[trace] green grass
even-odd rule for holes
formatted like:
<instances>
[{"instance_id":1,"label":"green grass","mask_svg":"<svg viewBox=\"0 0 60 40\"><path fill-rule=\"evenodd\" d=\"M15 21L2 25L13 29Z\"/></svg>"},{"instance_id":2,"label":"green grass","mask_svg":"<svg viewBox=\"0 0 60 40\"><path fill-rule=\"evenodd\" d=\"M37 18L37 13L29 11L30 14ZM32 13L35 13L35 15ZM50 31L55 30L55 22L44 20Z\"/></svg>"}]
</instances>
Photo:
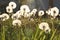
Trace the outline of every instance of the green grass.
<instances>
[{"instance_id":1,"label":"green grass","mask_svg":"<svg viewBox=\"0 0 60 40\"><path fill-rule=\"evenodd\" d=\"M34 18L34 21L33 22L28 20L29 19L24 19L20 20L22 21L22 24L20 28L12 25L12 19L7 20L3 22L1 20L0 23L0 40L60 40L60 23L59 25L60 21L60 20L54 19L52 20L48 18L40 18L42 19L38 18ZM51 32L50 33L46 33L38 28L38 24L42 22L48 22L51 29Z\"/></svg>"}]
</instances>

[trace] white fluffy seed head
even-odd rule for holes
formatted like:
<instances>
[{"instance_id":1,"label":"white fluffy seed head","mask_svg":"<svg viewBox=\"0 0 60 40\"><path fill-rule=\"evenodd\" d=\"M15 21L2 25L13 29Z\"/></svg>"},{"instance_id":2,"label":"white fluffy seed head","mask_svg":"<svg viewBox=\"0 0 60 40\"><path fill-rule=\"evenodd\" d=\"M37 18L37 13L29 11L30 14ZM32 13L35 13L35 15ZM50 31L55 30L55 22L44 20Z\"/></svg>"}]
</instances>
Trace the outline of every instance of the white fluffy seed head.
<instances>
[{"instance_id":1,"label":"white fluffy seed head","mask_svg":"<svg viewBox=\"0 0 60 40\"><path fill-rule=\"evenodd\" d=\"M50 31L49 24L45 22L43 22L39 24L39 29L44 30L46 33L47 29L49 33Z\"/></svg>"},{"instance_id":2,"label":"white fluffy seed head","mask_svg":"<svg viewBox=\"0 0 60 40\"><path fill-rule=\"evenodd\" d=\"M16 13L11 16L11 17L13 20L17 19L18 14Z\"/></svg>"},{"instance_id":3,"label":"white fluffy seed head","mask_svg":"<svg viewBox=\"0 0 60 40\"><path fill-rule=\"evenodd\" d=\"M34 14L36 14L37 10L38 9L33 9L31 12Z\"/></svg>"},{"instance_id":4,"label":"white fluffy seed head","mask_svg":"<svg viewBox=\"0 0 60 40\"><path fill-rule=\"evenodd\" d=\"M37 11L37 9L33 9L32 12L36 13Z\"/></svg>"},{"instance_id":5,"label":"white fluffy seed head","mask_svg":"<svg viewBox=\"0 0 60 40\"><path fill-rule=\"evenodd\" d=\"M38 16L43 16L44 15L44 11L42 10L38 12Z\"/></svg>"},{"instance_id":6,"label":"white fluffy seed head","mask_svg":"<svg viewBox=\"0 0 60 40\"><path fill-rule=\"evenodd\" d=\"M12 13L13 11L12 7L11 6L7 6L6 9L7 14L8 13Z\"/></svg>"},{"instance_id":7,"label":"white fluffy seed head","mask_svg":"<svg viewBox=\"0 0 60 40\"><path fill-rule=\"evenodd\" d=\"M25 18L29 18L30 16L30 14L25 14L24 16Z\"/></svg>"},{"instance_id":8,"label":"white fluffy seed head","mask_svg":"<svg viewBox=\"0 0 60 40\"><path fill-rule=\"evenodd\" d=\"M1 21L5 21L9 19L9 15L5 13L4 12L1 16L0 14L0 19Z\"/></svg>"},{"instance_id":9,"label":"white fluffy seed head","mask_svg":"<svg viewBox=\"0 0 60 40\"><path fill-rule=\"evenodd\" d=\"M37 9L33 9L30 13L31 17L32 15L35 16L36 15Z\"/></svg>"},{"instance_id":10,"label":"white fluffy seed head","mask_svg":"<svg viewBox=\"0 0 60 40\"><path fill-rule=\"evenodd\" d=\"M19 26L20 27L21 25L21 21L17 19L15 20L13 20L12 25L15 26Z\"/></svg>"},{"instance_id":11,"label":"white fluffy seed head","mask_svg":"<svg viewBox=\"0 0 60 40\"><path fill-rule=\"evenodd\" d=\"M5 13L1 14L3 15L4 19L7 19L5 20L9 19L9 15Z\"/></svg>"},{"instance_id":12,"label":"white fluffy seed head","mask_svg":"<svg viewBox=\"0 0 60 40\"><path fill-rule=\"evenodd\" d=\"M47 10L46 13L46 14L51 15L51 8Z\"/></svg>"},{"instance_id":13,"label":"white fluffy seed head","mask_svg":"<svg viewBox=\"0 0 60 40\"><path fill-rule=\"evenodd\" d=\"M10 6L14 9L15 9L17 5L16 4L15 2L10 2L9 5Z\"/></svg>"},{"instance_id":14,"label":"white fluffy seed head","mask_svg":"<svg viewBox=\"0 0 60 40\"><path fill-rule=\"evenodd\" d=\"M59 9L57 7L53 7L51 10L51 16L54 17L55 17L59 15Z\"/></svg>"},{"instance_id":15,"label":"white fluffy seed head","mask_svg":"<svg viewBox=\"0 0 60 40\"><path fill-rule=\"evenodd\" d=\"M20 10L22 10L26 12L30 12L30 10L28 6L29 5L22 5L20 8Z\"/></svg>"}]
</instances>

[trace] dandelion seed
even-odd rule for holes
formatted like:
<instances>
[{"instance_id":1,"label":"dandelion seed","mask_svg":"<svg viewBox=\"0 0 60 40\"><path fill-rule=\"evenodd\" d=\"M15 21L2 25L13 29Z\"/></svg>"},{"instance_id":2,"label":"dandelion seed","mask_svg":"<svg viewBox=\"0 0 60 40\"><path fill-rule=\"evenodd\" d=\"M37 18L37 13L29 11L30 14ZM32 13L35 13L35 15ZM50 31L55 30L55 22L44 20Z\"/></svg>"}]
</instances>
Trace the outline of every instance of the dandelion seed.
<instances>
[{"instance_id":1,"label":"dandelion seed","mask_svg":"<svg viewBox=\"0 0 60 40\"><path fill-rule=\"evenodd\" d=\"M11 17L13 20L18 19L17 16L19 15L16 13L11 16Z\"/></svg>"},{"instance_id":2,"label":"dandelion seed","mask_svg":"<svg viewBox=\"0 0 60 40\"><path fill-rule=\"evenodd\" d=\"M34 17L37 11L37 9L33 9L31 12L31 13Z\"/></svg>"},{"instance_id":3,"label":"dandelion seed","mask_svg":"<svg viewBox=\"0 0 60 40\"><path fill-rule=\"evenodd\" d=\"M32 19L31 17L30 21L34 21L33 17Z\"/></svg>"},{"instance_id":4,"label":"dandelion seed","mask_svg":"<svg viewBox=\"0 0 60 40\"><path fill-rule=\"evenodd\" d=\"M22 17L23 15L24 17L23 13L25 13L21 10L18 11L14 14L17 14L17 17L18 19Z\"/></svg>"},{"instance_id":5,"label":"dandelion seed","mask_svg":"<svg viewBox=\"0 0 60 40\"><path fill-rule=\"evenodd\" d=\"M59 15L59 9L57 7L53 7L51 10L51 16L55 18L55 17Z\"/></svg>"},{"instance_id":6,"label":"dandelion seed","mask_svg":"<svg viewBox=\"0 0 60 40\"><path fill-rule=\"evenodd\" d=\"M43 16L44 15L44 11L42 9L40 12L39 10L38 16Z\"/></svg>"},{"instance_id":7,"label":"dandelion seed","mask_svg":"<svg viewBox=\"0 0 60 40\"><path fill-rule=\"evenodd\" d=\"M15 9L17 5L16 4L15 2L10 2L9 5L10 6L14 9Z\"/></svg>"},{"instance_id":8,"label":"dandelion seed","mask_svg":"<svg viewBox=\"0 0 60 40\"><path fill-rule=\"evenodd\" d=\"M51 8L45 12L48 13L46 14L51 15Z\"/></svg>"},{"instance_id":9,"label":"dandelion seed","mask_svg":"<svg viewBox=\"0 0 60 40\"><path fill-rule=\"evenodd\" d=\"M9 15L5 13L2 14L3 18L3 21L7 20L8 18L9 20Z\"/></svg>"},{"instance_id":10,"label":"dandelion seed","mask_svg":"<svg viewBox=\"0 0 60 40\"><path fill-rule=\"evenodd\" d=\"M20 10L15 13L22 16L23 16L23 11Z\"/></svg>"},{"instance_id":11,"label":"dandelion seed","mask_svg":"<svg viewBox=\"0 0 60 40\"><path fill-rule=\"evenodd\" d=\"M23 10L20 10L20 15L23 16L25 15L23 14L25 14Z\"/></svg>"},{"instance_id":12,"label":"dandelion seed","mask_svg":"<svg viewBox=\"0 0 60 40\"><path fill-rule=\"evenodd\" d=\"M24 16L25 18L29 18L31 16L29 14L25 14Z\"/></svg>"},{"instance_id":13,"label":"dandelion seed","mask_svg":"<svg viewBox=\"0 0 60 40\"><path fill-rule=\"evenodd\" d=\"M13 12L13 10L11 6L7 6L6 8L6 12L11 13Z\"/></svg>"},{"instance_id":14,"label":"dandelion seed","mask_svg":"<svg viewBox=\"0 0 60 40\"><path fill-rule=\"evenodd\" d=\"M13 20L12 25L15 26L21 26L21 21L19 20Z\"/></svg>"},{"instance_id":15,"label":"dandelion seed","mask_svg":"<svg viewBox=\"0 0 60 40\"><path fill-rule=\"evenodd\" d=\"M37 9L33 9L32 12L36 13L37 11Z\"/></svg>"},{"instance_id":16,"label":"dandelion seed","mask_svg":"<svg viewBox=\"0 0 60 40\"><path fill-rule=\"evenodd\" d=\"M29 5L22 5L20 8L20 10L22 10L26 12L30 12L30 10L28 6Z\"/></svg>"},{"instance_id":17,"label":"dandelion seed","mask_svg":"<svg viewBox=\"0 0 60 40\"><path fill-rule=\"evenodd\" d=\"M46 28L45 33L50 33L51 29L47 29Z\"/></svg>"},{"instance_id":18,"label":"dandelion seed","mask_svg":"<svg viewBox=\"0 0 60 40\"><path fill-rule=\"evenodd\" d=\"M45 22L43 22L39 24L39 28L42 30L44 30L47 34L47 29L49 33L50 31L49 24Z\"/></svg>"}]
</instances>

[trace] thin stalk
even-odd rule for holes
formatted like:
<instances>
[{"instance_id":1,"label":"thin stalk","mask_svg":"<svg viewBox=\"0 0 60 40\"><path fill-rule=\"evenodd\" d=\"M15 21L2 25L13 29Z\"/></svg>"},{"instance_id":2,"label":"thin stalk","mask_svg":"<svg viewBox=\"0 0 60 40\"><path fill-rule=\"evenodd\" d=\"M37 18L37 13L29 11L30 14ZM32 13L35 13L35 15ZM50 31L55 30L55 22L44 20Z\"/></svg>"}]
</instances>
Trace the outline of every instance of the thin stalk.
<instances>
[{"instance_id":1,"label":"thin stalk","mask_svg":"<svg viewBox=\"0 0 60 40\"><path fill-rule=\"evenodd\" d=\"M41 34L42 36L43 31L42 30L39 34L38 38L40 38Z\"/></svg>"},{"instance_id":2,"label":"thin stalk","mask_svg":"<svg viewBox=\"0 0 60 40\"><path fill-rule=\"evenodd\" d=\"M3 25L2 30L2 40L5 40L5 27Z\"/></svg>"},{"instance_id":3,"label":"thin stalk","mask_svg":"<svg viewBox=\"0 0 60 40\"><path fill-rule=\"evenodd\" d=\"M53 40L53 38L56 32L56 28L52 35L50 39L51 40Z\"/></svg>"}]
</instances>

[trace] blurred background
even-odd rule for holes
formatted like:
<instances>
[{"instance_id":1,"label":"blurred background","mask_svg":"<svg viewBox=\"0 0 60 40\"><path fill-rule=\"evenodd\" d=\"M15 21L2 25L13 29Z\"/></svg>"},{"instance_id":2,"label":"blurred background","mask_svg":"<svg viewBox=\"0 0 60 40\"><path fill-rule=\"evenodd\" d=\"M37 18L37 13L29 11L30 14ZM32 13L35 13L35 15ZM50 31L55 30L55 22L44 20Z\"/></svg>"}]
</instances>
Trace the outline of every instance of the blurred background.
<instances>
[{"instance_id":1,"label":"blurred background","mask_svg":"<svg viewBox=\"0 0 60 40\"><path fill-rule=\"evenodd\" d=\"M31 11L33 8L37 8L39 10L46 10L51 7L55 6L59 8L60 10L60 0L0 0L0 12L6 12L5 9L9 2L13 1L17 4L17 8L13 11L15 12L19 10L21 5L26 4L30 7Z\"/></svg>"}]
</instances>

